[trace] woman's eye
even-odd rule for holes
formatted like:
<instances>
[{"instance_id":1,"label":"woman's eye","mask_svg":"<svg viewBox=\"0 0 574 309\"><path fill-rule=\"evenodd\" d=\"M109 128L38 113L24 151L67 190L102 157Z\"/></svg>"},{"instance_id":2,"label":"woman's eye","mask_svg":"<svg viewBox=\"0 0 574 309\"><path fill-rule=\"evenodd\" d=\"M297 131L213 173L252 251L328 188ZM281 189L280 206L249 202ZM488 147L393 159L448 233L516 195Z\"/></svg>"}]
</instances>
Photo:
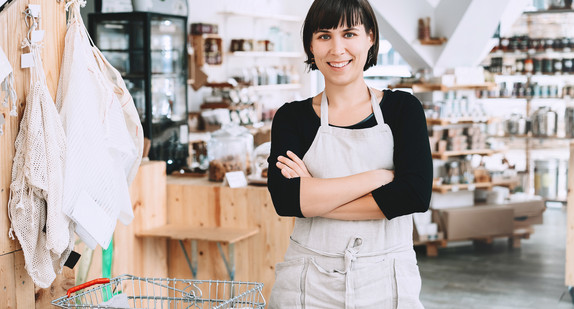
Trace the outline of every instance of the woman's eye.
<instances>
[{"instance_id":1,"label":"woman's eye","mask_svg":"<svg viewBox=\"0 0 574 309\"><path fill-rule=\"evenodd\" d=\"M353 33L345 33L344 37L349 38L353 37L356 35Z\"/></svg>"},{"instance_id":2,"label":"woman's eye","mask_svg":"<svg viewBox=\"0 0 574 309\"><path fill-rule=\"evenodd\" d=\"M322 34L324 35L320 35L319 38L320 39L321 39L325 40L330 38L330 36L326 34Z\"/></svg>"}]
</instances>

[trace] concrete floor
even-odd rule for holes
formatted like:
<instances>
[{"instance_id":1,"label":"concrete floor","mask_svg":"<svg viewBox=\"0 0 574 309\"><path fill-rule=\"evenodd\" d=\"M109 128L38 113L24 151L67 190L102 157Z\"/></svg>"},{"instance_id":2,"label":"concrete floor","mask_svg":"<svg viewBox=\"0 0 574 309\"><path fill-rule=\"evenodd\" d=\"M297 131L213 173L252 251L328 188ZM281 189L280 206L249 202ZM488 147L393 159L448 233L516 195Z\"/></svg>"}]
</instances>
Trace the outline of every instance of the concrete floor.
<instances>
[{"instance_id":1,"label":"concrete floor","mask_svg":"<svg viewBox=\"0 0 574 309\"><path fill-rule=\"evenodd\" d=\"M418 262L422 278L421 300L426 309L456 309L460 308L493 309L530 308L544 309L549 308L574 308L572 300L564 283L565 273L566 209L562 208L548 208L544 215L544 224L534 226L535 230L530 239L522 240L522 246L518 249L509 248L507 239L499 238L490 246L474 247L471 242L454 242L439 250L438 257L426 257L423 247L417 247Z\"/></svg>"}]
</instances>

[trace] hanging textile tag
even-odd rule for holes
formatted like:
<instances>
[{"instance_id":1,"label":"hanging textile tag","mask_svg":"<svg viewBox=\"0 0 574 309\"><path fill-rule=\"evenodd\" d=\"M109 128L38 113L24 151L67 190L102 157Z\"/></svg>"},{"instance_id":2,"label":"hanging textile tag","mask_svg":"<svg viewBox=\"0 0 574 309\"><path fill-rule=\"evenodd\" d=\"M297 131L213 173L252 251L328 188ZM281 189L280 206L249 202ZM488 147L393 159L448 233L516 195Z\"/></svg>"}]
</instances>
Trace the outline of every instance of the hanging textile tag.
<instances>
[{"instance_id":1,"label":"hanging textile tag","mask_svg":"<svg viewBox=\"0 0 574 309\"><path fill-rule=\"evenodd\" d=\"M41 5L33 4L29 4L28 7L30 10L30 14L33 15L31 16L36 18L40 17L41 7Z\"/></svg>"},{"instance_id":2,"label":"hanging textile tag","mask_svg":"<svg viewBox=\"0 0 574 309\"><path fill-rule=\"evenodd\" d=\"M34 59L32 53L21 54L21 68L29 68L34 67Z\"/></svg>"},{"instance_id":3,"label":"hanging textile tag","mask_svg":"<svg viewBox=\"0 0 574 309\"><path fill-rule=\"evenodd\" d=\"M32 43L36 43L42 41L45 33L45 30L36 30L31 32L31 41Z\"/></svg>"}]
</instances>

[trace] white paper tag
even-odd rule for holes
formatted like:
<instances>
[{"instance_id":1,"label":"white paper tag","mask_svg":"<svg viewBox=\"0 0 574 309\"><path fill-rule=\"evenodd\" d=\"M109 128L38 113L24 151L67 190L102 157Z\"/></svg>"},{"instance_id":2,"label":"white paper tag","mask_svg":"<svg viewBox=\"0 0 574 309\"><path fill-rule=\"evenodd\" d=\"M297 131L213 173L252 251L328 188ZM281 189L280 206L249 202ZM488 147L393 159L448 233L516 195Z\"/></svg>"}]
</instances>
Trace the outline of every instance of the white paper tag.
<instances>
[{"instance_id":1,"label":"white paper tag","mask_svg":"<svg viewBox=\"0 0 574 309\"><path fill-rule=\"evenodd\" d=\"M21 68L30 68L35 66L34 58L33 57L32 53L21 54Z\"/></svg>"},{"instance_id":2,"label":"white paper tag","mask_svg":"<svg viewBox=\"0 0 574 309\"><path fill-rule=\"evenodd\" d=\"M180 131L180 143L183 144L188 144L189 136L189 132L188 125L180 125L179 129Z\"/></svg>"},{"instance_id":3,"label":"white paper tag","mask_svg":"<svg viewBox=\"0 0 574 309\"><path fill-rule=\"evenodd\" d=\"M40 16L41 9L41 5L35 4L29 4L28 7L30 10L30 12L34 18L35 16L36 18Z\"/></svg>"},{"instance_id":4,"label":"white paper tag","mask_svg":"<svg viewBox=\"0 0 574 309\"><path fill-rule=\"evenodd\" d=\"M0 135L1 137L4 133L3 130L3 126L5 122L5 119L4 114L0 114Z\"/></svg>"},{"instance_id":5,"label":"white paper tag","mask_svg":"<svg viewBox=\"0 0 574 309\"><path fill-rule=\"evenodd\" d=\"M45 33L45 30L34 30L36 31L32 31L31 36L31 41L32 43L36 43L42 41Z\"/></svg>"},{"instance_id":6,"label":"white paper tag","mask_svg":"<svg viewBox=\"0 0 574 309\"><path fill-rule=\"evenodd\" d=\"M247 179L243 171L236 171L232 172L227 172L225 175L225 179L227 184L232 188L238 188L247 186Z\"/></svg>"}]
</instances>

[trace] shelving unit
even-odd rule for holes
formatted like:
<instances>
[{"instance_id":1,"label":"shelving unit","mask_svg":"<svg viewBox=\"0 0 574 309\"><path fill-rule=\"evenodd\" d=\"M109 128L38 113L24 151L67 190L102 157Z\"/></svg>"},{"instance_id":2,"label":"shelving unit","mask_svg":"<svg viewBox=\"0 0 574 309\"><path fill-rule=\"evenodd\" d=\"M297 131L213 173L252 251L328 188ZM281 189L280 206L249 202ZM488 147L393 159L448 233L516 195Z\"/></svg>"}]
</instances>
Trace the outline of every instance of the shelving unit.
<instances>
[{"instance_id":1,"label":"shelving unit","mask_svg":"<svg viewBox=\"0 0 574 309\"><path fill-rule=\"evenodd\" d=\"M497 134L488 138L503 145L511 155L524 156L525 170L529 178L526 188L526 192L538 192L539 187L535 181L535 161L541 159L554 158L562 160L570 139L565 137L565 132L561 132L564 109L567 105L569 98L563 95L563 86L574 86L574 73L571 62L574 57L574 52L571 29L574 10L568 9L551 9L553 10L525 12L515 25L512 32L501 39L509 39L508 46L503 40L496 51L491 52L486 59L494 66L493 75L496 81L500 83L505 82L508 90L519 88L523 95L503 96L482 96L481 100L495 108L507 103L525 118L534 121L533 116L537 108L546 106L557 113L558 119L557 131L555 136L534 136L531 131L526 135L509 135L505 129L504 137ZM545 14L569 14L560 16L552 16L551 23ZM558 192L562 191L563 186L558 186ZM489 103L492 99L497 102ZM515 84L522 83L522 87Z\"/></svg>"}]
</instances>

